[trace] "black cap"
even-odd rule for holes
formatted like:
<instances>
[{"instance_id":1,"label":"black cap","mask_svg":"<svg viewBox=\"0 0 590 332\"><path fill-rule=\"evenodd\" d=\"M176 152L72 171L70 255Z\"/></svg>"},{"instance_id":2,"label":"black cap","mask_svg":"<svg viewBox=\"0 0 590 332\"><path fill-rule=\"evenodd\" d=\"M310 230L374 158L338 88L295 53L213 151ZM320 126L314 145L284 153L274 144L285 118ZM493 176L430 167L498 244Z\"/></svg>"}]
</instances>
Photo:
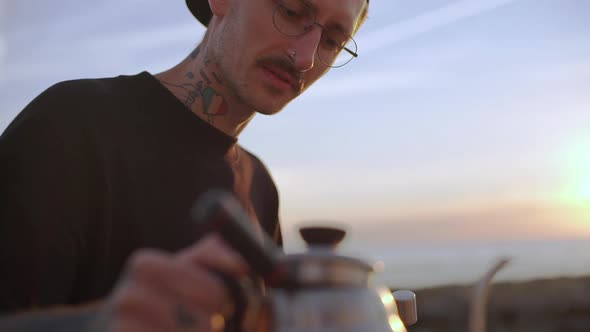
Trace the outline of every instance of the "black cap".
<instances>
[{"instance_id":1,"label":"black cap","mask_svg":"<svg viewBox=\"0 0 590 332\"><path fill-rule=\"evenodd\" d=\"M187 5L193 16L197 18L204 26L207 26L212 17L212 13L209 5L208 0L186 0Z\"/></svg>"},{"instance_id":2,"label":"black cap","mask_svg":"<svg viewBox=\"0 0 590 332\"><path fill-rule=\"evenodd\" d=\"M187 5L193 16L199 20L204 26L208 26L209 22L212 17L212 13L209 5L208 0L186 0ZM367 0L367 4L370 2Z\"/></svg>"}]
</instances>

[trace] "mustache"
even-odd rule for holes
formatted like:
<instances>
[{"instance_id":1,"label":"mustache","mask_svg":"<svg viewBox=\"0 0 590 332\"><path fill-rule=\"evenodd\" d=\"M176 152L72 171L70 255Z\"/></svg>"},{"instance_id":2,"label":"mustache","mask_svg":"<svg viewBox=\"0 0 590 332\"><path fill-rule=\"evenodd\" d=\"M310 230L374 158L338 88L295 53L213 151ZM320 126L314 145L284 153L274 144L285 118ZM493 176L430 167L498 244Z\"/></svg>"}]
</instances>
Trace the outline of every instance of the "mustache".
<instances>
[{"instance_id":1,"label":"mustache","mask_svg":"<svg viewBox=\"0 0 590 332\"><path fill-rule=\"evenodd\" d=\"M269 68L277 68L283 71L289 75L292 80L294 90L299 93L303 90L303 73L296 69L291 60L284 57L274 56L261 56L255 61L258 66Z\"/></svg>"}]
</instances>

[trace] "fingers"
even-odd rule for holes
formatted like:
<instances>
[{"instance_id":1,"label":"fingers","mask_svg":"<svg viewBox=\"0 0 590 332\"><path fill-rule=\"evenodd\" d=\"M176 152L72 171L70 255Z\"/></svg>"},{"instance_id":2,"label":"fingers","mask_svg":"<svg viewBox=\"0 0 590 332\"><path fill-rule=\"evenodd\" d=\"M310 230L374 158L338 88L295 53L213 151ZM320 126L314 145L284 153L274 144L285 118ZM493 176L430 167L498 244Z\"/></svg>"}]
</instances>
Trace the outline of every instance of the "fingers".
<instances>
[{"instance_id":1,"label":"fingers","mask_svg":"<svg viewBox=\"0 0 590 332\"><path fill-rule=\"evenodd\" d=\"M202 266L207 268L233 276L238 277L246 275L248 271L248 266L241 256L231 249L222 241L218 235L213 234L204 238L196 244L180 252L176 258L182 264Z\"/></svg>"},{"instance_id":2,"label":"fingers","mask_svg":"<svg viewBox=\"0 0 590 332\"><path fill-rule=\"evenodd\" d=\"M229 300L229 295L222 281L212 274L209 269L201 266L189 265L174 259L173 257L162 253L150 252L142 252L132 259L129 269L128 277L146 288L152 289L150 290L163 298L172 297L188 305L196 307L209 313L214 313L220 311Z\"/></svg>"},{"instance_id":3,"label":"fingers","mask_svg":"<svg viewBox=\"0 0 590 332\"><path fill-rule=\"evenodd\" d=\"M112 331L139 331L136 329L130 329L130 326L135 326L139 327L145 324L148 320L142 317L149 317L149 325L147 330L163 330L174 325L174 321L173 317L169 312L169 300L165 300L158 294L148 288L138 284L132 284L130 283L115 293L115 297L111 301L108 309L108 314L112 314L116 317L112 326ZM129 329L123 329L127 326Z\"/></svg>"},{"instance_id":4,"label":"fingers","mask_svg":"<svg viewBox=\"0 0 590 332\"><path fill-rule=\"evenodd\" d=\"M192 246L174 255L154 250L140 250L133 255L127 264L125 276L119 283L108 303L105 316L111 331L212 331L220 328L220 318L223 323L223 318L219 313L227 313L233 302L225 283L212 272L219 272L232 277L239 278L248 272L247 265L239 255L231 250L216 236L208 236Z\"/></svg>"},{"instance_id":5,"label":"fingers","mask_svg":"<svg viewBox=\"0 0 590 332\"><path fill-rule=\"evenodd\" d=\"M127 332L173 332L178 331L185 332L189 331L200 332L216 332L223 331L223 326L219 327L211 323L211 319L202 315L195 315L194 323L190 325L182 324L178 324L167 326L154 325L152 322L145 319L140 319L136 316L127 316L123 319L118 320L108 326L107 329L99 329L92 331Z\"/></svg>"},{"instance_id":6,"label":"fingers","mask_svg":"<svg viewBox=\"0 0 590 332\"><path fill-rule=\"evenodd\" d=\"M207 332L219 330L214 324L214 319L219 315L206 313L196 306L188 304L182 304L178 298L155 292L153 288L146 288L135 284L123 287L112 301L108 309L111 316L110 324L106 324L107 329L97 329L96 331L128 332L161 331L171 332L176 331L200 331Z\"/></svg>"},{"instance_id":7,"label":"fingers","mask_svg":"<svg viewBox=\"0 0 590 332\"><path fill-rule=\"evenodd\" d=\"M115 323L110 326L110 332L160 332L165 331L158 328L137 320L126 320L124 321L119 321Z\"/></svg>"}]
</instances>

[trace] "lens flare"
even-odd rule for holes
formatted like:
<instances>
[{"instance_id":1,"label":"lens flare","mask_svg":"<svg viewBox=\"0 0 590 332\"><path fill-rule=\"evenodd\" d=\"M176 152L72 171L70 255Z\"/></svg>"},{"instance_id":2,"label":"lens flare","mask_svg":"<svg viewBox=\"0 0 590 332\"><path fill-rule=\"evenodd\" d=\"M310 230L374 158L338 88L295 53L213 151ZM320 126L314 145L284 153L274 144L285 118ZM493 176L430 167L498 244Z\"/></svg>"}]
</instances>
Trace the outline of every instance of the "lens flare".
<instances>
[{"instance_id":1,"label":"lens flare","mask_svg":"<svg viewBox=\"0 0 590 332\"><path fill-rule=\"evenodd\" d=\"M407 330L404 325L399 316L397 315L390 315L388 319L388 322L392 331L395 332L407 332Z\"/></svg>"},{"instance_id":2,"label":"lens flare","mask_svg":"<svg viewBox=\"0 0 590 332\"><path fill-rule=\"evenodd\" d=\"M567 152L567 184L564 197L570 203L586 205L590 205L590 135L576 141Z\"/></svg>"},{"instance_id":3,"label":"lens flare","mask_svg":"<svg viewBox=\"0 0 590 332\"><path fill-rule=\"evenodd\" d=\"M387 320L390 328L392 332L408 332L400 317L395 299L389 288L383 287L378 287L377 292L384 306L385 312L387 312Z\"/></svg>"},{"instance_id":4,"label":"lens flare","mask_svg":"<svg viewBox=\"0 0 590 332\"><path fill-rule=\"evenodd\" d=\"M580 200L585 203L590 203L590 146L584 158L581 163L579 178L578 191L578 195Z\"/></svg>"}]
</instances>

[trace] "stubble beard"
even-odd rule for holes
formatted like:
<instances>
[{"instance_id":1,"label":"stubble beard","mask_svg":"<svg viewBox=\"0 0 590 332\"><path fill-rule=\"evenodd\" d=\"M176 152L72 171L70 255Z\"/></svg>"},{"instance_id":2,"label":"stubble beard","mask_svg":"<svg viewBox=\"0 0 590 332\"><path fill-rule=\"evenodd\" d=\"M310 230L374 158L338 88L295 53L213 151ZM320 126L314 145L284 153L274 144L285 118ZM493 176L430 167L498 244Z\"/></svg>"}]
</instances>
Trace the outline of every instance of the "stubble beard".
<instances>
[{"instance_id":1,"label":"stubble beard","mask_svg":"<svg viewBox=\"0 0 590 332\"><path fill-rule=\"evenodd\" d=\"M218 65L219 69L220 77L230 95L229 97L237 103L245 106L250 111L266 115L273 115L279 112L293 99L283 102L279 91L274 92L262 86L245 75L242 77L235 77L234 72L231 71L231 66L226 66L223 60L230 60L225 57L224 51L220 50L219 54L220 56Z\"/></svg>"},{"instance_id":2,"label":"stubble beard","mask_svg":"<svg viewBox=\"0 0 590 332\"><path fill-rule=\"evenodd\" d=\"M236 36L234 24L227 24L222 31L222 35L212 57L218 69L219 76L221 83L227 91L229 95L229 99L240 105L244 105L249 111L267 115L273 115L280 112L293 98L283 102L279 91L272 91L259 86L256 81L250 81L246 75L236 77L235 72L232 68L241 68L240 64L236 61L241 47L235 47L240 44L238 39L232 36ZM233 45L234 49L228 48L229 45ZM248 68L245 68L248 74ZM300 94L296 93L294 97ZM266 98L266 100L261 99Z\"/></svg>"}]
</instances>

